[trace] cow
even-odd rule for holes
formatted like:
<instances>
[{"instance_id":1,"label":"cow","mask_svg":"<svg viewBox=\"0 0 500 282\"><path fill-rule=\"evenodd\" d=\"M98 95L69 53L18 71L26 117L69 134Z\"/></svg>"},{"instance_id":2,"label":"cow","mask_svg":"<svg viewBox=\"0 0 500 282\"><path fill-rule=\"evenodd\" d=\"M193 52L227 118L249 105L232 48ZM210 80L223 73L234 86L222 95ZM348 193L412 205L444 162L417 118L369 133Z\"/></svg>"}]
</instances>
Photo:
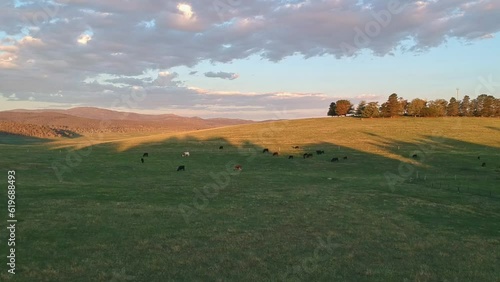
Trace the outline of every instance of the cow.
<instances>
[{"instance_id":1,"label":"cow","mask_svg":"<svg viewBox=\"0 0 500 282\"><path fill-rule=\"evenodd\" d=\"M288 158L289 159L293 159L294 158L291 154Z\"/></svg>"},{"instance_id":2,"label":"cow","mask_svg":"<svg viewBox=\"0 0 500 282\"><path fill-rule=\"evenodd\" d=\"M344 156L343 159L346 160L349 158L346 156Z\"/></svg>"},{"instance_id":3,"label":"cow","mask_svg":"<svg viewBox=\"0 0 500 282\"><path fill-rule=\"evenodd\" d=\"M306 158L312 157L314 155L311 153L305 153L303 156L304 160Z\"/></svg>"},{"instance_id":4,"label":"cow","mask_svg":"<svg viewBox=\"0 0 500 282\"><path fill-rule=\"evenodd\" d=\"M324 150L316 150L317 155L319 155L324 154Z\"/></svg>"},{"instance_id":5,"label":"cow","mask_svg":"<svg viewBox=\"0 0 500 282\"><path fill-rule=\"evenodd\" d=\"M293 149L299 149L299 146L292 146Z\"/></svg>"},{"instance_id":6,"label":"cow","mask_svg":"<svg viewBox=\"0 0 500 282\"><path fill-rule=\"evenodd\" d=\"M477 158L479 161L480 157L480 156L478 156Z\"/></svg>"},{"instance_id":7,"label":"cow","mask_svg":"<svg viewBox=\"0 0 500 282\"><path fill-rule=\"evenodd\" d=\"M415 154L411 156L413 157L411 158L417 159L419 157L417 156L419 155Z\"/></svg>"},{"instance_id":8,"label":"cow","mask_svg":"<svg viewBox=\"0 0 500 282\"><path fill-rule=\"evenodd\" d=\"M219 146L219 150L222 150L223 148L223 146Z\"/></svg>"},{"instance_id":9,"label":"cow","mask_svg":"<svg viewBox=\"0 0 500 282\"><path fill-rule=\"evenodd\" d=\"M190 155L190 153L186 151L187 152L183 152L181 156L184 157L189 157Z\"/></svg>"},{"instance_id":10,"label":"cow","mask_svg":"<svg viewBox=\"0 0 500 282\"><path fill-rule=\"evenodd\" d=\"M143 157L148 157L148 153L147 152L143 154Z\"/></svg>"},{"instance_id":11,"label":"cow","mask_svg":"<svg viewBox=\"0 0 500 282\"><path fill-rule=\"evenodd\" d=\"M486 163L484 161L482 164L482 167L485 167L486 165Z\"/></svg>"},{"instance_id":12,"label":"cow","mask_svg":"<svg viewBox=\"0 0 500 282\"><path fill-rule=\"evenodd\" d=\"M141 163L144 163L144 158L141 158Z\"/></svg>"},{"instance_id":13,"label":"cow","mask_svg":"<svg viewBox=\"0 0 500 282\"><path fill-rule=\"evenodd\" d=\"M185 171L185 166L183 165L179 166L178 165L177 171Z\"/></svg>"},{"instance_id":14,"label":"cow","mask_svg":"<svg viewBox=\"0 0 500 282\"><path fill-rule=\"evenodd\" d=\"M280 155L279 154L278 152L275 152L271 155L276 156Z\"/></svg>"},{"instance_id":15,"label":"cow","mask_svg":"<svg viewBox=\"0 0 500 282\"><path fill-rule=\"evenodd\" d=\"M270 149L267 148L263 149L263 153L269 152L269 150Z\"/></svg>"},{"instance_id":16,"label":"cow","mask_svg":"<svg viewBox=\"0 0 500 282\"><path fill-rule=\"evenodd\" d=\"M339 158L337 157L333 157L331 160L331 162L338 162L339 160Z\"/></svg>"},{"instance_id":17,"label":"cow","mask_svg":"<svg viewBox=\"0 0 500 282\"><path fill-rule=\"evenodd\" d=\"M241 165L237 165L234 167L234 171L235 170L241 171L242 170L242 166Z\"/></svg>"}]
</instances>

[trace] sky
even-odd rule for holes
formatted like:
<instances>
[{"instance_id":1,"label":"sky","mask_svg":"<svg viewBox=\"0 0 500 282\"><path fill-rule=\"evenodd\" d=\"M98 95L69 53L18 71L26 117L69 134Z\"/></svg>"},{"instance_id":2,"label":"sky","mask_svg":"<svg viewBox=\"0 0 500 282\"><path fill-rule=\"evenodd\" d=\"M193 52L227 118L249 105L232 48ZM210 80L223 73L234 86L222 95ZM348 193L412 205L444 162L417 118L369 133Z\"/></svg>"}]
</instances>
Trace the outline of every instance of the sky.
<instances>
[{"instance_id":1,"label":"sky","mask_svg":"<svg viewBox=\"0 0 500 282\"><path fill-rule=\"evenodd\" d=\"M430 100L468 95L473 98L483 93L500 97L500 1L496 0L356 0L187 0L183 1L137 0L64 0L16 1L0 0L0 110L65 108L88 106L142 113L170 113L186 116L240 118L256 120L326 116L330 102L348 98L355 105L362 100L384 102L392 92L408 100L419 97Z\"/></svg>"}]
</instances>

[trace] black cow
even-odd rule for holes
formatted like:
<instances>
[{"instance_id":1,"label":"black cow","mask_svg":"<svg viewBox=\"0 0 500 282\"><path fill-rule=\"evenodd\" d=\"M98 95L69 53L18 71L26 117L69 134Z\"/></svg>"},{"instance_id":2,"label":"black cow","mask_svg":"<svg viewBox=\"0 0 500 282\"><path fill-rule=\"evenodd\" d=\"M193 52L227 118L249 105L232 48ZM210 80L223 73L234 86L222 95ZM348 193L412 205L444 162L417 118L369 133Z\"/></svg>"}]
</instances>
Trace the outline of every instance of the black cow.
<instances>
[{"instance_id":1,"label":"black cow","mask_svg":"<svg viewBox=\"0 0 500 282\"><path fill-rule=\"evenodd\" d=\"M220 150L223 149L223 146L220 146L219 148Z\"/></svg>"},{"instance_id":2,"label":"black cow","mask_svg":"<svg viewBox=\"0 0 500 282\"><path fill-rule=\"evenodd\" d=\"M413 157L411 158L417 159L419 157L417 156L419 155L415 154L411 156Z\"/></svg>"},{"instance_id":3,"label":"black cow","mask_svg":"<svg viewBox=\"0 0 500 282\"><path fill-rule=\"evenodd\" d=\"M144 163L144 159L142 158L141 157L141 162Z\"/></svg>"},{"instance_id":4,"label":"black cow","mask_svg":"<svg viewBox=\"0 0 500 282\"><path fill-rule=\"evenodd\" d=\"M485 167L486 165L486 163L484 161L482 164L482 167Z\"/></svg>"},{"instance_id":5,"label":"black cow","mask_svg":"<svg viewBox=\"0 0 500 282\"><path fill-rule=\"evenodd\" d=\"M305 158L309 158L313 156L313 154L311 153L305 153L303 156L304 160Z\"/></svg>"},{"instance_id":6,"label":"black cow","mask_svg":"<svg viewBox=\"0 0 500 282\"><path fill-rule=\"evenodd\" d=\"M477 159L480 159L480 156L478 156Z\"/></svg>"},{"instance_id":7,"label":"black cow","mask_svg":"<svg viewBox=\"0 0 500 282\"><path fill-rule=\"evenodd\" d=\"M299 149L299 146L292 146L293 149Z\"/></svg>"},{"instance_id":8,"label":"black cow","mask_svg":"<svg viewBox=\"0 0 500 282\"><path fill-rule=\"evenodd\" d=\"M317 155L319 155L324 154L324 150L318 150L316 151Z\"/></svg>"},{"instance_id":9,"label":"black cow","mask_svg":"<svg viewBox=\"0 0 500 282\"><path fill-rule=\"evenodd\" d=\"M278 152L275 152L271 155L276 156L280 155L279 154Z\"/></svg>"},{"instance_id":10,"label":"black cow","mask_svg":"<svg viewBox=\"0 0 500 282\"><path fill-rule=\"evenodd\" d=\"M343 159L346 160L349 158L346 156L344 156Z\"/></svg>"},{"instance_id":11,"label":"black cow","mask_svg":"<svg viewBox=\"0 0 500 282\"><path fill-rule=\"evenodd\" d=\"M288 158L289 159L293 159L294 158L291 154Z\"/></svg>"},{"instance_id":12,"label":"black cow","mask_svg":"<svg viewBox=\"0 0 500 282\"><path fill-rule=\"evenodd\" d=\"M183 165L179 166L178 165L177 171L185 171L185 166Z\"/></svg>"},{"instance_id":13,"label":"black cow","mask_svg":"<svg viewBox=\"0 0 500 282\"><path fill-rule=\"evenodd\" d=\"M269 150L270 149L267 148L263 149L263 153L269 152Z\"/></svg>"},{"instance_id":14,"label":"black cow","mask_svg":"<svg viewBox=\"0 0 500 282\"><path fill-rule=\"evenodd\" d=\"M338 162L339 160L339 158L337 157L335 157L331 159L331 162Z\"/></svg>"},{"instance_id":15,"label":"black cow","mask_svg":"<svg viewBox=\"0 0 500 282\"><path fill-rule=\"evenodd\" d=\"M144 157L148 157L148 153L144 153L143 156Z\"/></svg>"}]
</instances>

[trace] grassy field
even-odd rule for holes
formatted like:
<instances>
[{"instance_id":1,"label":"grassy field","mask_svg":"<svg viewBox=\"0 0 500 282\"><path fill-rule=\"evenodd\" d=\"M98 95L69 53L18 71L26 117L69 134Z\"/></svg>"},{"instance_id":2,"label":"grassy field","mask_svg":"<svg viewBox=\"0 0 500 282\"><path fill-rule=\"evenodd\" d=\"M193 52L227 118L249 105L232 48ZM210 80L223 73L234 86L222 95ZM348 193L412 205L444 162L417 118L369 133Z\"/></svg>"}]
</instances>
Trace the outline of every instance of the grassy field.
<instances>
[{"instance_id":1,"label":"grassy field","mask_svg":"<svg viewBox=\"0 0 500 282\"><path fill-rule=\"evenodd\" d=\"M7 273L7 195L5 187L0 202L0 253L2 257L0 281L500 281L500 120L475 118L385 119L323 118L262 123L183 133L133 137L110 136L49 141L9 137L0 143L0 160L5 186L8 170L16 170L16 215L18 219L16 231L16 275ZM324 150L326 154L303 160L302 153ZM261 152L263 148L280 154L276 157ZM139 161L144 152L150 153L144 164ZM240 173L232 169L237 163L244 167ZM177 165L186 165L186 171L176 172ZM180 157L183 150L192 153L189 158ZM340 162L330 162L331 157L340 157Z\"/></svg>"}]
</instances>

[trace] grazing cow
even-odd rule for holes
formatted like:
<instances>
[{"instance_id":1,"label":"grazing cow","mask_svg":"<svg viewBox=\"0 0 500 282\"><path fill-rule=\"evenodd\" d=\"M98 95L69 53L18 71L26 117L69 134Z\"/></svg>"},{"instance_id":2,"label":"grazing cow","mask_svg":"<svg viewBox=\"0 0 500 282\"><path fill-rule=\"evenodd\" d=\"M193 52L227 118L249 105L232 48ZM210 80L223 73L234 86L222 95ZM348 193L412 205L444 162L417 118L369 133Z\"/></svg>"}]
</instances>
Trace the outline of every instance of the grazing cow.
<instances>
[{"instance_id":1,"label":"grazing cow","mask_svg":"<svg viewBox=\"0 0 500 282\"><path fill-rule=\"evenodd\" d=\"M269 150L270 149L267 148L263 149L263 153L269 152Z\"/></svg>"},{"instance_id":2,"label":"grazing cow","mask_svg":"<svg viewBox=\"0 0 500 282\"><path fill-rule=\"evenodd\" d=\"M417 159L419 157L417 156L419 155L415 154L411 156L413 157L411 158Z\"/></svg>"},{"instance_id":3,"label":"grazing cow","mask_svg":"<svg viewBox=\"0 0 500 282\"><path fill-rule=\"evenodd\" d=\"M331 159L331 162L338 162L339 160L339 158L337 157L335 157Z\"/></svg>"},{"instance_id":4,"label":"grazing cow","mask_svg":"<svg viewBox=\"0 0 500 282\"><path fill-rule=\"evenodd\" d=\"M221 146L220 145L219 150L223 149L223 146Z\"/></svg>"},{"instance_id":5,"label":"grazing cow","mask_svg":"<svg viewBox=\"0 0 500 282\"><path fill-rule=\"evenodd\" d=\"M299 146L292 146L293 149L299 149Z\"/></svg>"},{"instance_id":6,"label":"grazing cow","mask_svg":"<svg viewBox=\"0 0 500 282\"><path fill-rule=\"evenodd\" d=\"M291 154L288 158L289 159L293 159L294 158Z\"/></svg>"},{"instance_id":7,"label":"grazing cow","mask_svg":"<svg viewBox=\"0 0 500 282\"><path fill-rule=\"evenodd\" d=\"M144 159L142 158L141 157L141 162L144 163Z\"/></svg>"},{"instance_id":8,"label":"grazing cow","mask_svg":"<svg viewBox=\"0 0 500 282\"><path fill-rule=\"evenodd\" d=\"M319 155L324 154L324 150L318 150L316 151L317 155Z\"/></svg>"},{"instance_id":9,"label":"grazing cow","mask_svg":"<svg viewBox=\"0 0 500 282\"><path fill-rule=\"evenodd\" d=\"M343 159L346 160L349 158L346 156L344 156Z\"/></svg>"},{"instance_id":10,"label":"grazing cow","mask_svg":"<svg viewBox=\"0 0 500 282\"><path fill-rule=\"evenodd\" d=\"M484 161L482 164L482 167L485 167L486 165L486 163Z\"/></svg>"},{"instance_id":11,"label":"grazing cow","mask_svg":"<svg viewBox=\"0 0 500 282\"><path fill-rule=\"evenodd\" d=\"M305 158L309 158L313 156L313 154L311 153L305 153L303 156L304 160Z\"/></svg>"},{"instance_id":12,"label":"grazing cow","mask_svg":"<svg viewBox=\"0 0 500 282\"><path fill-rule=\"evenodd\" d=\"M148 153L144 153L143 156L144 157L148 157Z\"/></svg>"},{"instance_id":13,"label":"grazing cow","mask_svg":"<svg viewBox=\"0 0 500 282\"><path fill-rule=\"evenodd\" d=\"M183 152L181 156L184 157L189 157L190 155L190 153L186 151L187 152Z\"/></svg>"},{"instance_id":14,"label":"grazing cow","mask_svg":"<svg viewBox=\"0 0 500 282\"><path fill-rule=\"evenodd\" d=\"M233 168L236 170L241 171L242 170L242 166L241 165L237 165Z\"/></svg>"},{"instance_id":15,"label":"grazing cow","mask_svg":"<svg viewBox=\"0 0 500 282\"><path fill-rule=\"evenodd\" d=\"M275 152L271 155L276 156L280 155L279 154L278 152Z\"/></svg>"},{"instance_id":16,"label":"grazing cow","mask_svg":"<svg viewBox=\"0 0 500 282\"><path fill-rule=\"evenodd\" d=\"M183 165L179 166L178 165L177 171L185 171L185 166Z\"/></svg>"}]
</instances>

